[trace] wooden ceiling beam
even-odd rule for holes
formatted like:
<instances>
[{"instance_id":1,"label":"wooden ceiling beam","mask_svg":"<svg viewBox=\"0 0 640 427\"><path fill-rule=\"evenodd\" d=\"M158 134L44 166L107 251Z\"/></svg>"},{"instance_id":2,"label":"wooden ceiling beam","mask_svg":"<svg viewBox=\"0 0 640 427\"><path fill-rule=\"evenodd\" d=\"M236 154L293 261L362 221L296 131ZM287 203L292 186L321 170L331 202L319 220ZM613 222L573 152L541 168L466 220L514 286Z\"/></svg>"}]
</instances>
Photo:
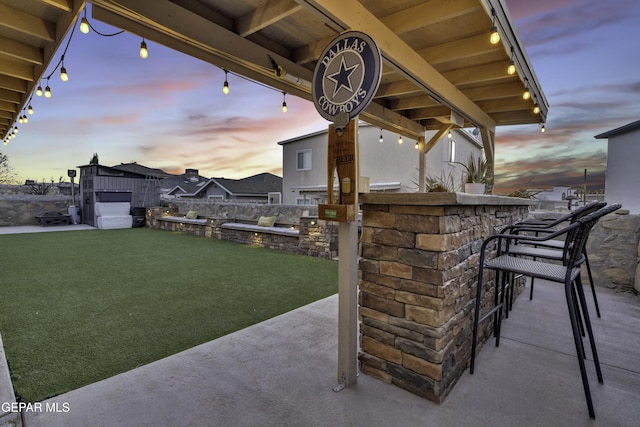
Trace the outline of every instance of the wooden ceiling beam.
<instances>
[{"instance_id":1,"label":"wooden ceiling beam","mask_svg":"<svg viewBox=\"0 0 640 427\"><path fill-rule=\"evenodd\" d=\"M439 104L429 96L427 95L414 96L414 97L391 100L387 101L386 104L387 107L395 111L401 110L405 110L419 108L424 108L434 106Z\"/></svg>"},{"instance_id":2,"label":"wooden ceiling beam","mask_svg":"<svg viewBox=\"0 0 640 427\"><path fill-rule=\"evenodd\" d=\"M465 89L461 90L465 95L476 102L489 99L506 98L521 95L524 89L523 83L518 79L517 81L489 86L483 86Z\"/></svg>"},{"instance_id":3,"label":"wooden ceiling beam","mask_svg":"<svg viewBox=\"0 0 640 427\"><path fill-rule=\"evenodd\" d=\"M27 82L18 78L0 74L0 89L5 89L10 91L22 93L23 94L27 92Z\"/></svg>"},{"instance_id":4,"label":"wooden ceiling beam","mask_svg":"<svg viewBox=\"0 0 640 427\"><path fill-rule=\"evenodd\" d=\"M42 50L38 48L4 37L0 36L0 52L6 56L33 64L41 64L44 62Z\"/></svg>"},{"instance_id":5,"label":"wooden ceiling beam","mask_svg":"<svg viewBox=\"0 0 640 427\"><path fill-rule=\"evenodd\" d=\"M414 30L426 27L477 11L481 7L476 0L457 0L444 2L437 1L426 1L388 16L381 18L379 20L396 34L404 34Z\"/></svg>"},{"instance_id":6,"label":"wooden ceiling beam","mask_svg":"<svg viewBox=\"0 0 640 427\"><path fill-rule=\"evenodd\" d=\"M11 113L15 113L17 112L17 108L15 103L7 102L9 101L4 101L0 100L0 111L10 112Z\"/></svg>"},{"instance_id":7,"label":"wooden ceiling beam","mask_svg":"<svg viewBox=\"0 0 640 427\"><path fill-rule=\"evenodd\" d=\"M243 37L246 37L283 19L303 9L303 6L297 3L293 0L269 0L261 6L242 16L235 21L234 25L236 33Z\"/></svg>"},{"instance_id":8,"label":"wooden ceiling beam","mask_svg":"<svg viewBox=\"0 0 640 427\"><path fill-rule=\"evenodd\" d=\"M498 45L493 45L487 42L487 37L485 33L455 40L434 46L431 46L417 51L419 55L423 57L428 62L433 66L437 66L441 64L457 60L463 58L477 58L498 51L503 51L503 48Z\"/></svg>"},{"instance_id":9,"label":"wooden ceiling beam","mask_svg":"<svg viewBox=\"0 0 640 427\"><path fill-rule=\"evenodd\" d=\"M55 24L18 10L11 8L8 6L0 4L0 27L8 28L40 39L51 43L55 40L56 32Z\"/></svg>"},{"instance_id":10,"label":"wooden ceiling beam","mask_svg":"<svg viewBox=\"0 0 640 427\"><path fill-rule=\"evenodd\" d=\"M30 81L34 81L33 66L29 65L22 62L18 62L8 59L3 59L0 62L0 74L17 78L23 80Z\"/></svg>"},{"instance_id":11,"label":"wooden ceiling beam","mask_svg":"<svg viewBox=\"0 0 640 427\"><path fill-rule=\"evenodd\" d=\"M458 86L477 84L489 82L496 82L502 80L506 82L513 79L513 76L507 75L505 67L497 67L492 63L472 67L453 70L442 73L442 76L453 85Z\"/></svg>"},{"instance_id":12,"label":"wooden ceiling beam","mask_svg":"<svg viewBox=\"0 0 640 427\"><path fill-rule=\"evenodd\" d=\"M0 101L4 101L19 104L21 100L21 97L19 93L13 90L9 90L1 88L0 89ZM1 76L0 79L2 78Z\"/></svg>"},{"instance_id":13,"label":"wooden ceiling beam","mask_svg":"<svg viewBox=\"0 0 640 427\"><path fill-rule=\"evenodd\" d=\"M73 9L73 1L71 0L39 0L43 3L56 8L62 11L67 12L71 12Z\"/></svg>"}]
</instances>

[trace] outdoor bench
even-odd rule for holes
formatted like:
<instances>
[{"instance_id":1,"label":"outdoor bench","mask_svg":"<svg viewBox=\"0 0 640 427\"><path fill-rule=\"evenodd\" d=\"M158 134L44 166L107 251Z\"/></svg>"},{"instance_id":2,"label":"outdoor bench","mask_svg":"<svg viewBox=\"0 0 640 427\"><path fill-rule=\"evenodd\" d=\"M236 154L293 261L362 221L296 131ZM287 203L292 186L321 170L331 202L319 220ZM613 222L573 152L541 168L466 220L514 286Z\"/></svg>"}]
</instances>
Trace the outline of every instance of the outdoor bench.
<instances>
[{"instance_id":1,"label":"outdoor bench","mask_svg":"<svg viewBox=\"0 0 640 427\"><path fill-rule=\"evenodd\" d=\"M194 219L178 216L161 216L157 220L179 223L193 224L202 225L207 225L207 218L192 218Z\"/></svg>"},{"instance_id":2,"label":"outdoor bench","mask_svg":"<svg viewBox=\"0 0 640 427\"><path fill-rule=\"evenodd\" d=\"M70 223L71 216L67 214L62 214L58 212L45 212L44 214L34 216L37 220L39 225L43 226L56 225L69 225Z\"/></svg>"},{"instance_id":3,"label":"outdoor bench","mask_svg":"<svg viewBox=\"0 0 640 427\"><path fill-rule=\"evenodd\" d=\"M258 233L276 234L281 235L299 237L299 230L284 226L262 226L255 223L233 222L228 222L220 225L221 228L225 229L243 231Z\"/></svg>"}]
</instances>

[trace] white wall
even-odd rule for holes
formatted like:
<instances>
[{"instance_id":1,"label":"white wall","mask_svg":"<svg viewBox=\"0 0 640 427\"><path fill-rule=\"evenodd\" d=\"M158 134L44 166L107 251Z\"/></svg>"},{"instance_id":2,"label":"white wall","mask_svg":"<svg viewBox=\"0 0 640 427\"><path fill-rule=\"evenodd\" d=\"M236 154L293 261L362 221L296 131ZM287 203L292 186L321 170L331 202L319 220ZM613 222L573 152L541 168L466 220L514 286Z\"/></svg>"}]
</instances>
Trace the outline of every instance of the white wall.
<instances>
[{"instance_id":1,"label":"white wall","mask_svg":"<svg viewBox=\"0 0 640 427\"><path fill-rule=\"evenodd\" d=\"M605 188L605 201L608 203L622 203L622 209L628 209L631 214L640 214L640 170L637 165L640 160L640 129L608 138L608 149Z\"/></svg>"},{"instance_id":2,"label":"white wall","mask_svg":"<svg viewBox=\"0 0 640 427\"><path fill-rule=\"evenodd\" d=\"M383 142L380 143L380 128L361 124L358 133L360 165L360 175L369 177L374 192L376 184L388 184L399 183L399 188L390 188L384 191L395 192L416 192L418 187L419 152L415 147L416 141L404 137L402 145L398 143L398 134L382 130ZM309 199L316 199L312 203L325 202L324 197L327 181L327 131L280 142L283 148L283 204L297 204L297 199L303 198L299 187L325 186L315 194L307 193ZM454 174L457 185L461 183L462 166L448 162L449 140L445 135L426 156L426 174L438 177L448 175L450 171ZM456 142L457 161L464 162L471 151L480 156L482 146L464 131L454 131L453 138ZM307 171L296 171L297 151L312 149L312 169ZM427 141L434 132L427 132Z\"/></svg>"}]
</instances>

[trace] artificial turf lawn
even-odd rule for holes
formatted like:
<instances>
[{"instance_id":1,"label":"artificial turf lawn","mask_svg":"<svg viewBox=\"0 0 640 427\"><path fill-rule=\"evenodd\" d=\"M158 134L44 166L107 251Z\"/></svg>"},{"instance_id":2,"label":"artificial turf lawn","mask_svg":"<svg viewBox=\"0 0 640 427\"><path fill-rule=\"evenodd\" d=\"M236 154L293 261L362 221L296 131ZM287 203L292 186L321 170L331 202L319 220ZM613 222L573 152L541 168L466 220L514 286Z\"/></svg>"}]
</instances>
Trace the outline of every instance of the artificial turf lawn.
<instances>
[{"instance_id":1,"label":"artificial turf lawn","mask_svg":"<svg viewBox=\"0 0 640 427\"><path fill-rule=\"evenodd\" d=\"M299 307L337 292L337 262L178 233L139 228L118 230L99 230L25 234L0 236L0 329L15 391L20 400L36 402L146 364Z\"/></svg>"}]
</instances>

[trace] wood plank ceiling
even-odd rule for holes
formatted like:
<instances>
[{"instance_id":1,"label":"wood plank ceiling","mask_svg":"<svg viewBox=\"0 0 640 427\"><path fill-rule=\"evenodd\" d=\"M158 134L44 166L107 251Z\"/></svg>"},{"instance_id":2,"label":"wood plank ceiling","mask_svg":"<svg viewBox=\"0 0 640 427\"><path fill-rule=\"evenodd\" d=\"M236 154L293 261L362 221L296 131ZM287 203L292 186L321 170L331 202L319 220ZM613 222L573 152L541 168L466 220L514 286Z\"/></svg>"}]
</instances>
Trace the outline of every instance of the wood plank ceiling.
<instances>
[{"instance_id":1,"label":"wood plank ceiling","mask_svg":"<svg viewBox=\"0 0 640 427\"><path fill-rule=\"evenodd\" d=\"M383 76L374 101L361 116L363 120L412 138L423 137L426 129L442 129L452 126L477 127L481 129L485 146L492 153L495 126L542 123L546 121L548 106L545 96L519 40L504 0L156 0L92 0L92 17L291 94L311 100L310 83L317 58L329 41L343 30L358 30L369 34L379 46L383 57ZM59 45L83 7L83 2L75 0L0 0L0 137L5 138L23 114L35 85L42 77ZM488 41L493 24L498 28L502 41L494 45ZM512 75L506 74L510 59L515 62L518 71ZM525 88L530 89L531 99L522 99ZM280 77L274 70L274 62L281 68ZM535 104L541 109L537 114L533 112Z\"/></svg>"}]
</instances>

